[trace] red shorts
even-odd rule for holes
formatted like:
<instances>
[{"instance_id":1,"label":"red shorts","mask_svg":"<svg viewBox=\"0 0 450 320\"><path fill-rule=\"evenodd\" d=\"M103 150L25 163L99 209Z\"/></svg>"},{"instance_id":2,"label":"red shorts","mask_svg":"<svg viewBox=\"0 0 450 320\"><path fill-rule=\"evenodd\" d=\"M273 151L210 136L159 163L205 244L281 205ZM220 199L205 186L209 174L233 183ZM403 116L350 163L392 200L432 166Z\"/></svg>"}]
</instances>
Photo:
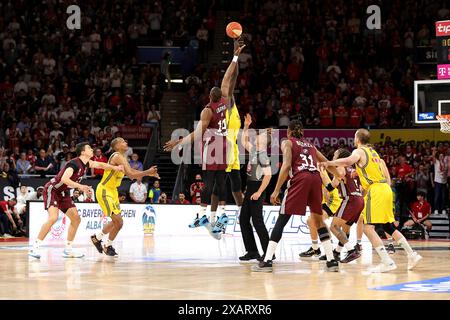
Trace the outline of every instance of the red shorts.
<instances>
[{"instance_id":1,"label":"red shorts","mask_svg":"<svg viewBox=\"0 0 450 320\"><path fill-rule=\"evenodd\" d=\"M281 204L280 214L299 215L305 215L307 206L309 206L311 212L313 213L322 214L322 182L319 172L305 172L298 174L288 181L288 185Z\"/></svg>"},{"instance_id":2,"label":"red shorts","mask_svg":"<svg viewBox=\"0 0 450 320\"><path fill-rule=\"evenodd\" d=\"M364 207L364 198L360 196L350 196L344 199L336 213L336 217L343 219L346 223L346 224L350 226L358 221Z\"/></svg>"},{"instance_id":3,"label":"red shorts","mask_svg":"<svg viewBox=\"0 0 450 320\"><path fill-rule=\"evenodd\" d=\"M70 198L69 189L61 193L57 191L53 190L54 186L52 183L48 182L44 187L43 196L44 204L46 211L52 206L56 207L62 211L62 212L66 213L68 209L76 207L71 197Z\"/></svg>"},{"instance_id":4,"label":"red shorts","mask_svg":"<svg viewBox=\"0 0 450 320\"><path fill-rule=\"evenodd\" d=\"M226 136L215 136L212 138L206 138L206 141L203 142L202 153L202 170L215 171L219 171L226 170L228 166L227 161L227 147Z\"/></svg>"}]
</instances>

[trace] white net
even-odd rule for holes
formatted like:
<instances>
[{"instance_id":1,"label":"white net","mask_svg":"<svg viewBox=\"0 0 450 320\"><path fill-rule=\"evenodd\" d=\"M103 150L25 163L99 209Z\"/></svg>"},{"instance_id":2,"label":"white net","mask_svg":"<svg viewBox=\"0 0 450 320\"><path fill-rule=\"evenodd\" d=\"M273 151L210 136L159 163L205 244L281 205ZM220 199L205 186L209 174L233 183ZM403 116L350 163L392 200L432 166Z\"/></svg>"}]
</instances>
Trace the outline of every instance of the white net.
<instances>
[{"instance_id":1,"label":"white net","mask_svg":"<svg viewBox=\"0 0 450 320\"><path fill-rule=\"evenodd\" d=\"M440 123L441 128L440 131L444 133L450 133L450 115L441 116L443 115L439 116L436 116L436 118Z\"/></svg>"}]
</instances>

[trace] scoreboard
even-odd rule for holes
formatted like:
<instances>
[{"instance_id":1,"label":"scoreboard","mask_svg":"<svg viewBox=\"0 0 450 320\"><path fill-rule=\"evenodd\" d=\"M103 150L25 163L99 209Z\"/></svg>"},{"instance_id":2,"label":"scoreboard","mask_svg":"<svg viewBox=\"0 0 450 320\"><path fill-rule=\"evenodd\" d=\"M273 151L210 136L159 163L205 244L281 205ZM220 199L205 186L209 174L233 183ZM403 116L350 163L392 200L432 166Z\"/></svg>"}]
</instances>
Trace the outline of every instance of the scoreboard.
<instances>
[{"instance_id":1,"label":"scoreboard","mask_svg":"<svg viewBox=\"0 0 450 320\"><path fill-rule=\"evenodd\" d=\"M439 21L435 23L436 29L437 56L437 73L438 79L450 79L450 20L446 21Z\"/></svg>"}]
</instances>

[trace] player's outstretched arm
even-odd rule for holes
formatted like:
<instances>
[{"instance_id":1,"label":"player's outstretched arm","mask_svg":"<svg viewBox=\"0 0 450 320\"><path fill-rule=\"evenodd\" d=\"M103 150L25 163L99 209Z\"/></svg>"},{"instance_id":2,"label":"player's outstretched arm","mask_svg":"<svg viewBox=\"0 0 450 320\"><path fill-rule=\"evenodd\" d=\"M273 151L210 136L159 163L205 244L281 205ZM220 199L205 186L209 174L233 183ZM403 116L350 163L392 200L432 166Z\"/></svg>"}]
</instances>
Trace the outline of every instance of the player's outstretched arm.
<instances>
[{"instance_id":1,"label":"player's outstretched arm","mask_svg":"<svg viewBox=\"0 0 450 320\"><path fill-rule=\"evenodd\" d=\"M245 45L242 45L237 48L234 53L234 56L224 75L221 85L221 90L223 98L229 103L230 95L231 82L232 78L234 72L237 67L237 61L238 57Z\"/></svg>"},{"instance_id":2,"label":"player's outstretched arm","mask_svg":"<svg viewBox=\"0 0 450 320\"><path fill-rule=\"evenodd\" d=\"M237 79L239 72L239 68L240 67L236 66L233 71L231 76L230 85L228 93L228 97L231 97L231 99L235 99L233 97L233 93L235 89L235 84L236 86ZM239 48L239 47L244 45L243 41L238 38L236 39L235 39L233 44L234 46L234 50L232 51L236 52ZM235 101L230 101L230 106L231 108L231 104Z\"/></svg>"},{"instance_id":3,"label":"player's outstretched arm","mask_svg":"<svg viewBox=\"0 0 450 320\"><path fill-rule=\"evenodd\" d=\"M204 108L201 113L200 120L197 125L196 129L191 133L182 139L167 141L164 146L164 151L170 151L174 149L178 145L184 145L193 143L196 137L201 138L208 127L210 122L212 118L212 112L210 108Z\"/></svg>"},{"instance_id":4,"label":"player's outstretched arm","mask_svg":"<svg viewBox=\"0 0 450 320\"><path fill-rule=\"evenodd\" d=\"M355 149L349 157L339 159L331 161L323 162L322 165L328 169L328 168L333 167L347 167L359 162L362 158L363 151L359 149Z\"/></svg>"},{"instance_id":5,"label":"player's outstretched arm","mask_svg":"<svg viewBox=\"0 0 450 320\"><path fill-rule=\"evenodd\" d=\"M341 167L339 168L331 166L326 168L329 172L333 174L333 176L339 178L337 179L342 179L345 175L345 169ZM323 167L323 163L329 162L328 161L328 160L321 152L316 149L316 152L319 163L319 172L321 171L321 167Z\"/></svg>"},{"instance_id":6,"label":"player's outstretched arm","mask_svg":"<svg viewBox=\"0 0 450 320\"><path fill-rule=\"evenodd\" d=\"M89 163L89 167L92 168L99 168L105 170L110 170L124 172L124 170L123 166L119 165L120 166L115 166L107 163L94 161L90 160Z\"/></svg>"},{"instance_id":7,"label":"player's outstretched arm","mask_svg":"<svg viewBox=\"0 0 450 320\"><path fill-rule=\"evenodd\" d=\"M281 147L283 155L283 161L281 169L278 178L276 186L270 198L271 204L279 204L280 202L278 197L282 186L285 182L288 177L289 171L291 169L292 161L292 143L290 140L286 140L282 143Z\"/></svg>"}]
</instances>

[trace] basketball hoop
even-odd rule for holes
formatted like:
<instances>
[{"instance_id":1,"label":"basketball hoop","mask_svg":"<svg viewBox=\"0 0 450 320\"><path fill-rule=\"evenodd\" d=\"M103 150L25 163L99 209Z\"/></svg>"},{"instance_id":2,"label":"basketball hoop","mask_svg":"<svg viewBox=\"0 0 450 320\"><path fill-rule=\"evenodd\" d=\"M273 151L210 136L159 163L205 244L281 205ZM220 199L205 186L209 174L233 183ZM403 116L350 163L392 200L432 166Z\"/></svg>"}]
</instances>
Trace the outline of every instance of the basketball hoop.
<instances>
[{"instance_id":1,"label":"basketball hoop","mask_svg":"<svg viewBox=\"0 0 450 320\"><path fill-rule=\"evenodd\" d=\"M450 114L445 114L447 115L437 115L436 118L440 123L441 128L440 131L444 133L450 133Z\"/></svg>"}]
</instances>

